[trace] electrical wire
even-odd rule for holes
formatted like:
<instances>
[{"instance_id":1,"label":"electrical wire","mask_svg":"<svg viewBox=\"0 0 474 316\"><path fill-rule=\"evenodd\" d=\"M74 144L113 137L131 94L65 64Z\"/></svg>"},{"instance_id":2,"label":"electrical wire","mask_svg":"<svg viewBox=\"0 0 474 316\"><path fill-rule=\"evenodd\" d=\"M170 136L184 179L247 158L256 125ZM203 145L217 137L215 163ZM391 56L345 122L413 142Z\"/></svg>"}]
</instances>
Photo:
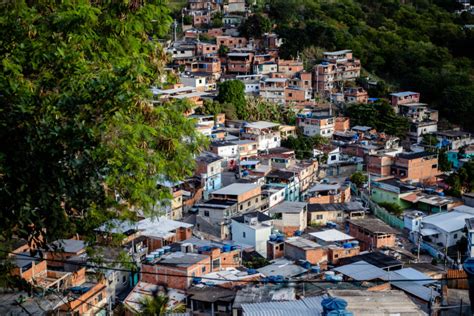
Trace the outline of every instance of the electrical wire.
<instances>
[{"instance_id":1,"label":"electrical wire","mask_svg":"<svg viewBox=\"0 0 474 316\"><path fill-rule=\"evenodd\" d=\"M134 273L138 273L149 275L154 275L172 277L191 278L195 278L195 276L191 276L179 274L174 274L157 272L147 271L142 271L127 269L103 266L93 265L81 262L52 259L42 259L48 262L53 262L64 263L89 268L123 272ZM431 281L454 280L469 279L466 277L451 277L453 278L434 279L430 278L416 279L390 279L390 282L412 282ZM231 282L233 281L241 283L254 283L259 284L263 282L260 280L229 280L218 278L199 276L199 279L213 281L227 281ZM276 280L272 283L307 283L311 284L326 283L329 281L321 280L312 280L290 279L289 280L279 281ZM342 280L337 283L360 283L364 281L352 280ZM38 259L37 257L24 254L20 254L23 256ZM21 255L10 252L0 250L2 252L17 255ZM180 264L179 262L175 262L175 264ZM182 264L186 264L184 261ZM385 280L380 282L386 282Z\"/></svg>"}]
</instances>

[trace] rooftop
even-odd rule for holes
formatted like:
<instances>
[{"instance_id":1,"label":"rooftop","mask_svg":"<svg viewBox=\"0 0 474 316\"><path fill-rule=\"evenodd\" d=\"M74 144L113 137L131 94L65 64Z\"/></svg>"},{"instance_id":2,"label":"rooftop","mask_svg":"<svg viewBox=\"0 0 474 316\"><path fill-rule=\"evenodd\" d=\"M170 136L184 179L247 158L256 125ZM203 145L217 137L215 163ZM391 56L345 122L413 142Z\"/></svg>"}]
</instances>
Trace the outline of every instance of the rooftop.
<instances>
[{"instance_id":1,"label":"rooftop","mask_svg":"<svg viewBox=\"0 0 474 316\"><path fill-rule=\"evenodd\" d=\"M247 123L244 128L261 129L266 129L271 128L278 127L280 124L264 121L256 121L258 122Z\"/></svg>"},{"instance_id":2,"label":"rooftop","mask_svg":"<svg viewBox=\"0 0 474 316\"><path fill-rule=\"evenodd\" d=\"M80 250L85 250L86 245L84 241L82 240L66 239L62 239L54 242L48 245L48 250L55 251L59 251L69 253L76 253L82 251Z\"/></svg>"},{"instance_id":3,"label":"rooftop","mask_svg":"<svg viewBox=\"0 0 474 316\"><path fill-rule=\"evenodd\" d=\"M234 220L240 223L244 223L245 222L245 218L253 217L257 217L258 222L270 221L272 218L265 214L261 212L252 212L244 214L243 215L232 218Z\"/></svg>"},{"instance_id":4,"label":"rooftop","mask_svg":"<svg viewBox=\"0 0 474 316\"><path fill-rule=\"evenodd\" d=\"M352 312L358 316L387 315L399 315L422 316L426 315L406 294L401 291L393 290L380 292L378 291L352 290L329 290L329 295L343 299L348 303L347 310Z\"/></svg>"},{"instance_id":5,"label":"rooftop","mask_svg":"<svg viewBox=\"0 0 474 316\"><path fill-rule=\"evenodd\" d=\"M295 202L285 201L283 202L278 204L274 206L269 210L269 214L280 213L299 213L305 210L307 203L303 202Z\"/></svg>"},{"instance_id":6,"label":"rooftop","mask_svg":"<svg viewBox=\"0 0 474 316\"><path fill-rule=\"evenodd\" d=\"M252 285L247 286L237 292L233 305L234 308L239 308L243 304L255 303L275 301L282 301L295 300L296 297L295 288L292 287L284 288L279 287L281 286L268 284L264 286L259 286L259 287Z\"/></svg>"},{"instance_id":7,"label":"rooftop","mask_svg":"<svg viewBox=\"0 0 474 316\"><path fill-rule=\"evenodd\" d=\"M405 91L403 92L392 93L389 95L399 97L403 97L412 95L419 94L418 92Z\"/></svg>"},{"instance_id":8,"label":"rooftop","mask_svg":"<svg viewBox=\"0 0 474 316\"><path fill-rule=\"evenodd\" d=\"M359 202L347 202L345 203L339 203L317 204L308 204L308 212L312 212L315 211L319 212L324 211L354 211L365 210L366 208Z\"/></svg>"},{"instance_id":9,"label":"rooftop","mask_svg":"<svg viewBox=\"0 0 474 316\"><path fill-rule=\"evenodd\" d=\"M334 56L344 54L350 53L353 51L351 50L338 50L340 51L327 52L323 52L323 55Z\"/></svg>"},{"instance_id":10,"label":"rooftop","mask_svg":"<svg viewBox=\"0 0 474 316\"><path fill-rule=\"evenodd\" d=\"M326 230L318 232L309 233L309 234L317 239L321 240L325 242L337 242L355 239L353 237L338 230L334 229L328 229L330 230Z\"/></svg>"},{"instance_id":11,"label":"rooftop","mask_svg":"<svg viewBox=\"0 0 474 316\"><path fill-rule=\"evenodd\" d=\"M285 316L289 315L308 316L321 316L323 311L321 303L323 299L327 297L326 295L322 296L307 297L300 300L268 302L249 304L241 304L244 314L244 315L253 316Z\"/></svg>"},{"instance_id":12,"label":"rooftop","mask_svg":"<svg viewBox=\"0 0 474 316\"><path fill-rule=\"evenodd\" d=\"M307 269L295 264L291 261L286 259L276 259L270 264L256 270L266 276L273 276L280 275L286 278L290 278L306 273Z\"/></svg>"},{"instance_id":13,"label":"rooftop","mask_svg":"<svg viewBox=\"0 0 474 316\"><path fill-rule=\"evenodd\" d=\"M240 195L260 187L259 185L251 183L234 183L218 190L212 192L213 195Z\"/></svg>"},{"instance_id":14,"label":"rooftop","mask_svg":"<svg viewBox=\"0 0 474 316\"><path fill-rule=\"evenodd\" d=\"M210 256L196 253L185 253L180 251L178 252L172 252L167 255L164 255L160 260L156 262L156 264L173 266L180 267L189 267L200 262L209 258Z\"/></svg>"},{"instance_id":15,"label":"rooftop","mask_svg":"<svg viewBox=\"0 0 474 316\"><path fill-rule=\"evenodd\" d=\"M373 218L367 218L365 219L349 220L348 222L352 224L362 228L368 231L373 233L388 234L397 234L401 233L397 230L384 223L384 222L379 219Z\"/></svg>"},{"instance_id":16,"label":"rooftop","mask_svg":"<svg viewBox=\"0 0 474 316\"><path fill-rule=\"evenodd\" d=\"M340 261L341 264L348 264L360 261L363 261L380 268L384 269L396 267L401 267L403 263L391 256L389 256L381 252L369 252L361 254L352 257L342 258Z\"/></svg>"},{"instance_id":17,"label":"rooftop","mask_svg":"<svg viewBox=\"0 0 474 316\"><path fill-rule=\"evenodd\" d=\"M292 237L285 240L285 243L289 244L295 247L305 250L310 250L321 247L322 246L313 241L300 237Z\"/></svg>"},{"instance_id":18,"label":"rooftop","mask_svg":"<svg viewBox=\"0 0 474 316\"><path fill-rule=\"evenodd\" d=\"M453 211L449 212L444 212L431 215L423 218L422 221L422 225L429 224L445 232L452 232L464 229L465 224L465 220L470 218L474 218L474 208L470 207L464 207L466 208L459 207L455 207Z\"/></svg>"},{"instance_id":19,"label":"rooftop","mask_svg":"<svg viewBox=\"0 0 474 316\"><path fill-rule=\"evenodd\" d=\"M397 155L398 158L409 159L417 159L421 158L426 157L436 156L437 155L431 152L424 151L422 152L407 152L401 153Z\"/></svg>"}]
</instances>

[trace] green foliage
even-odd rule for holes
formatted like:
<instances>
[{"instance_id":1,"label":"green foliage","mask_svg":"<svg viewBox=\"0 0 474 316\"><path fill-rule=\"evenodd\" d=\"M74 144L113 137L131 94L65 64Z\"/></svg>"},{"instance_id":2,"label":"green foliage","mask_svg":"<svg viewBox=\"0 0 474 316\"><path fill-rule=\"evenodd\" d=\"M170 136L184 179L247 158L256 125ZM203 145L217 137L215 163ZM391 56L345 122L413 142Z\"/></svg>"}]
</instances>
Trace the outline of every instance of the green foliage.
<instances>
[{"instance_id":1,"label":"green foliage","mask_svg":"<svg viewBox=\"0 0 474 316\"><path fill-rule=\"evenodd\" d=\"M153 315L156 316L162 316L166 315L170 313L182 313L186 311L185 305L180 304L172 309L168 308L169 299L166 294L160 294L152 297L146 297L140 301L141 308L140 315L147 316Z\"/></svg>"},{"instance_id":2,"label":"green foliage","mask_svg":"<svg viewBox=\"0 0 474 316\"><path fill-rule=\"evenodd\" d=\"M184 15L183 20L183 24L186 25L192 25L193 23L193 17L189 15Z\"/></svg>"},{"instance_id":3,"label":"green foliage","mask_svg":"<svg viewBox=\"0 0 474 316\"><path fill-rule=\"evenodd\" d=\"M225 45L220 45L218 51L218 55L221 57L225 57L229 52L229 48Z\"/></svg>"},{"instance_id":4,"label":"green foliage","mask_svg":"<svg viewBox=\"0 0 474 316\"><path fill-rule=\"evenodd\" d=\"M440 170L444 172L452 170L452 164L449 162L447 154L445 150L440 150L438 153L438 166Z\"/></svg>"},{"instance_id":5,"label":"green foliage","mask_svg":"<svg viewBox=\"0 0 474 316\"><path fill-rule=\"evenodd\" d=\"M266 258L259 256L255 256L257 257L253 257L251 261L245 261L241 264L244 266L250 269L258 269L270 264L269 260L266 259Z\"/></svg>"},{"instance_id":6,"label":"green foliage","mask_svg":"<svg viewBox=\"0 0 474 316\"><path fill-rule=\"evenodd\" d=\"M279 54L284 58L295 56L307 47L320 47L326 50L352 49L366 70L379 76L392 83L396 83L402 90L413 90L421 92L424 101L438 108L441 114L453 122L462 124L466 128L472 129L470 122L474 121L474 83L472 79L474 68L474 51L471 46L474 41L474 32L462 26L473 22L467 13L460 17L445 10L452 10L451 4L455 1L440 0L432 2L416 0L407 1L389 0L372 1L366 0L325 1L321 0L268 0L270 16L277 25L276 31L284 41ZM370 94L375 97L387 95Z\"/></svg>"},{"instance_id":7,"label":"green foliage","mask_svg":"<svg viewBox=\"0 0 474 316\"><path fill-rule=\"evenodd\" d=\"M359 188L360 188L367 182L368 178L365 174L359 171L358 171L351 175L350 180L353 183Z\"/></svg>"},{"instance_id":8,"label":"green foliage","mask_svg":"<svg viewBox=\"0 0 474 316\"><path fill-rule=\"evenodd\" d=\"M474 160L471 160L465 163L464 163L462 167L454 173L450 174L446 181L446 183L451 187L448 191L449 194L455 196L459 197L465 192L472 192L474 189Z\"/></svg>"},{"instance_id":9,"label":"green foliage","mask_svg":"<svg viewBox=\"0 0 474 316\"><path fill-rule=\"evenodd\" d=\"M249 38L253 37L254 38L261 38L263 34L271 31L272 27L271 21L265 16L261 14L255 14L250 16L243 22L239 28L241 35Z\"/></svg>"},{"instance_id":10,"label":"green foliage","mask_svg":"<svg viewBox=\"0 0 474 316\"><path fill-rule=\"evenodd\" d=\"M224 26L223 21L223 15L221 12L217 12L213 14L211 20L211 26L214 28L219 28Z\"/></svg>"},{"instance_id":11,"label":"green foliage","mask_svg":"<svg viewBox=\"0 0 474 316\"><path fill-rule=\"evenodd\" d=\"M346 115L350 117L352 125L361 125L373 127L380 132L384 132L390 135L394 135L403 138L407 135L409 126L408 120L397 115L392 108L386 101L381 101L371 104L357 104L349 106L346 111Z\"/></svg>"},{"instance_id":12,"label":"green foliage","mask_svg":"<svg viewBox=\"0 0 474 316\"><path fill-rule=\"evenodd\" d=\"M245 110L246 101L245 98L245 85L241 81L237 80L229 80L219 84L219 91L217 99L221 104L231 104L235 109L236 114L237 112L238 117L247 117L248 114Z\"/></svg>"},{"instance_id":13,"label":"green foliage","mask_svg":"<svg viewBox=\"0 0 474 316\"><path fill-rule=\"evenodd\" d=\"M400 216L403 214L403 210L401 206L397 204L393 203L383 202L378 204L384 208L390 213L396 216Z\"/></svg>"},{"instance_id":14,"label":"green foliage","mask_svg":"<svg viewBox=\"0 0 474 316\"><path fill-rule=\"evenodd\" d=\"M170 103L163 107L151 105L150 86L161 84L155 80L164 74L163 67L166 63L166 55L157 40L167 34L171 21L166 5L157 1L148 1L143 5L136 1L109 2L97 1L43 5L39 2L10 1L0 4L0 54L2 62L0 70L0 144L0 206L0 234L7 239L14 235L40 244L77 233L87 236L93 235L92 230L108 219L136 216L133 210L140 209L149 215L158 214L157 202L171 198L169 190L157 188L156 184L159 179L179 180L192 172L195 155L203 143L202 137L195 130L193 121L181 115L188 105L183 102ZM120 195L121 203L116 202L116 195Z\"/></svg>"},{"instance_id":15,"label":"green foliage","mask_svg":"<svg viewBox=\"0 0 474 316\"><path fill-rule=\"evenodd\" d=\"M291 136L286 139L282 141L282 147L289 148L295 150L296 158L299 159L307 159L312 158L314 153L313 150L316 147L330 143L329 140L321 136L317 135L312 137L308 137L303 135L298 135L296 138Z\"/></svg>"}]
</instances>

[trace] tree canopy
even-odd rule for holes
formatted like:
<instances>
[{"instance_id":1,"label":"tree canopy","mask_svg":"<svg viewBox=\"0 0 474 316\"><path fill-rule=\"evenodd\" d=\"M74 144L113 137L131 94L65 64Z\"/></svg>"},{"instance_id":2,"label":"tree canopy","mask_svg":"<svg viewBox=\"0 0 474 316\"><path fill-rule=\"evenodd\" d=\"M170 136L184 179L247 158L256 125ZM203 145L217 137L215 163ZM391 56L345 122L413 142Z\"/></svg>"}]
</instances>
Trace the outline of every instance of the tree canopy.
<instances>
[{"instance_id":1,"label":"tree canopy","mask_svg":"<svg viewBox=\"0 0 474 316\"><path fill-rule=\"evenodd\" d=\"M159 84L157 78L162 78L166 55L157 41L167 34L171 21L167 8L161 1L127 2L86 1L80 3L42 4L43 2L8 1L0 4L0 104L0 179L0 238L2 243L14 236L27 239L31 243L41 244L77 233L87 236L97 225L110 218L135 216L134 210L140 209L146 214L158 214L157 203L171 198L170 191L156 185L163 180L176 181L191 173L194 161L192 156L198 152L203 141L201 136L196 133L193 122L182 115L187 105L181 102L158 106L152 106L150 87Z\"/></svg>"},{"instance_id":2,"label":"tree canopy","mask_svg":"<svg viewBox=\"0 0 474 316\"><path fill-rule=\"evenodd\" d=\"M276 31L284 42L279 52L282 58L294 56L308 48L327 50L352 49L355 57L360 58L363 66L368 72L372 73L403 90L412 90L421 92L422 100L438 108L441 115L472 130L474 118L474 83L472 79L474 72L474 31L463 26L473 22L469 14L458 15L446 10L453 10L454 1L442 0L435 1L417 0L400 1L396 0L383 0L377 1L359 0L324 1L320 0L267 0L269 16L277 26Z\"/></svg>"},{"instance_id":3,"label":"tree canopy","mask_svg":"<svg viewBox=\"0 0 474 316\"><path fill-rule=\"evenodd\" d=\"M348 107L345 113L350 117L352 125L360 125L373 127L380 132L385 132L390 135L394 135L400 137L405 137L408 132L409 124L407 119L396 114L391 106L386 102L381 101L373 104L355 104Z\"/></svg>"}]
</instances>

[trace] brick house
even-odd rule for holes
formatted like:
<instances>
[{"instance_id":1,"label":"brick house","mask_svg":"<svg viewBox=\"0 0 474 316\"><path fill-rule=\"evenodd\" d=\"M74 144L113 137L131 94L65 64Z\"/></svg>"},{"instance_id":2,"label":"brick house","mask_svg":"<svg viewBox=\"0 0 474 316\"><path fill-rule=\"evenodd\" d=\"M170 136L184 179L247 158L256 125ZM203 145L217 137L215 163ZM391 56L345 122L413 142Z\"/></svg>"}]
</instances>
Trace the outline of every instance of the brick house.
<instances>
[{"instance_id":1,"label":"brick house","mask_svg":"<svg viewBox=\"0 0 474 316\"><path fill-rule=\"evenodd\" d=\"M438 158L436 153L426 152L412 152L410 153L402 153L397 155L393 164L391 167L391 175L404 180L410 180L416 182L433 182L440 173L438 166Z\"/></svg>"},{"instance_id":2,"label":"brick house","mask_svg":"<svg viewBox=\"0 0 474 316\"><path fill-rule=\"evenodd\" d=\"M230 49L241 48L245 48L247 45L247 39L244 37L235 37L223 35L219 36L220 35L216 36L216 42L219 48L221 46L225 46Z\"/></svg>"},{"instance_id":3,"label":"brick house","mask_svg":"<svg viewBox=\"0 0 474 316\"><path fill-rule=\"evenodd\" d=\"M309 262L314 265L327 261L327 254L326 250L320 245L313 241L300 237L293 237L286 240L284 250L285 257L295 261L300 260L305 260Z\"/></svg>"},{"instance_id":4,"label":"brick house","mask_svg":"<svg viewBox=\"0 0 474 316\"><path fill-rule=\"evenodd\" d=\"M420 100L420 93L416 92L406 91L404 92L399 92L390 94L391 98L391 102L392 106L397 107L402 104L414 103L418 103Z\"/></svg>"},{"instance_id":5,"label":"brick house","mask_svg":"<svg viewBox=\"0 0 474 316\"><path fill-rule=\"evenodd\" d=\"M350 202L351 194L350 187L346 185L342 185L337 183L333 184L325 184L321 183L315 185L308 190L306 195L308 203L317 204L340 203Z\"/></svg>"},{"instance_id":6,"label":"brick house","mask_svg":"<svg viewBox=\"0 0 474 316\"><path fill-rule=\"evenodd\" d=\"M360 247L358 246L353 247L349 248L345 248L340 246L334 245L329 245L327 248L327 254L328 262L332 264L336 264L342 259L352 257L360 254Z\"/></svg>"},{"instance_id":7,"label":"brick house","mask_svg":"<svg viewBox=\"0 0 474 316\"><path fill-rule=\"evenodd\" d=\"M344 132L350 130L350 118L348 117L336 117L335 120L334 129L335 131Z\"/></svg>"},{"instance_id":8,"label":"brick house","mask_svg":"<svg viewBox=\"0 0 474 316\"><path fill-rule=\"evenodd\" d=\"M166 254L159 258L151 262L147 262L142 265L142 269L141 280L148 283L162 285L171 288L181 290L185 290L190 287L194 278L201 277L208 273L231 267L236 267L240 266L240 250L229 250L222 248L215 247L211 249L203 247L197 253L192 249L184 250L189 244L182 244L183 251L173 252Z\"/></svg>"},{"instance_id":9,"label":"brick house","mask_svg":"<svg viewBox=\"0 0 474 316\"><path fill-rule=\"evenodd\" d=\"M372 218L365 218L367 219L352 220L348 220L349 234L355 238L360 241L360 247L363 251L385 247L394 247L396 242L396 236L399 232L382 221L378 219Z\"/></svg>"}]
</instances>

